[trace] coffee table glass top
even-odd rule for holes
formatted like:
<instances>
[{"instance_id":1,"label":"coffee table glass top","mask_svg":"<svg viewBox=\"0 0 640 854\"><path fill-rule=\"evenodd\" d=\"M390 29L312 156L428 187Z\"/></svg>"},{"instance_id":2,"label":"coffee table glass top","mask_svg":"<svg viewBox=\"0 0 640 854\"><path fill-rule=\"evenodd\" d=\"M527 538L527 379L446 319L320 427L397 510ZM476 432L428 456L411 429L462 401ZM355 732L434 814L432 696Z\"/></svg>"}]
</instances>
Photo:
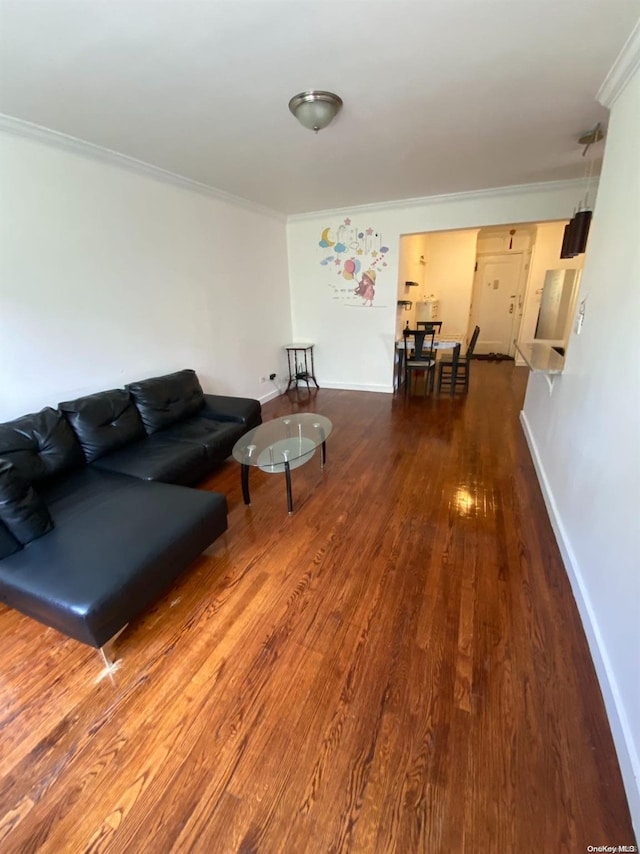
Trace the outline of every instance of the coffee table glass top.
<instances>
[{"instance_id":1,"label":"coffee table glass top","mask_svg":"<svg viewBox=\"0 0 640 854\"><path fill-rule=\"evenodd\" d=\"M233 458L244 465L255 466L267 472L281 472L285 470L285 460L289 463L290 469L303 465L314 455L316 449L324 444L332 429L332 422L326 417L312 412L285 416L263 423L242 436L236 443L232 452Z\"/></svg>"}]
</instances>

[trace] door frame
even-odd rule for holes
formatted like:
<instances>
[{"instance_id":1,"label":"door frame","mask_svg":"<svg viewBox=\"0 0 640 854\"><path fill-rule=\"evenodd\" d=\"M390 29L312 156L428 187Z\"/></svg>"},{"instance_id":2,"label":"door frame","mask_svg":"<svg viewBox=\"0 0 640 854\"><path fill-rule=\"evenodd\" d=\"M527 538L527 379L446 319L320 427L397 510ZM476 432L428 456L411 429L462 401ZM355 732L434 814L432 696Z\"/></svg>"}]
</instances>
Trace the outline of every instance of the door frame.
<instances>
[{"instance_id":1,"label":"door frame","mask_svg":"<svg viewBox=\"0 0 640 854\"><path fill-rule=\"evenodd\" d=\"M524 309L524 294L531 264L531 248L527 250L515 250L481 251L476 253L476 267L474 271L470 310L470 329L474 328L476 324L474 316L474 306L476 302L476 288L479 281L477 275L479 262L493 258L515 257L519 255L521 262L519 277L514 297L514 308L511 328L509 334L509 344L506 355L515 357L515 342L518 336Z\"/></svg>"}]
</instances>

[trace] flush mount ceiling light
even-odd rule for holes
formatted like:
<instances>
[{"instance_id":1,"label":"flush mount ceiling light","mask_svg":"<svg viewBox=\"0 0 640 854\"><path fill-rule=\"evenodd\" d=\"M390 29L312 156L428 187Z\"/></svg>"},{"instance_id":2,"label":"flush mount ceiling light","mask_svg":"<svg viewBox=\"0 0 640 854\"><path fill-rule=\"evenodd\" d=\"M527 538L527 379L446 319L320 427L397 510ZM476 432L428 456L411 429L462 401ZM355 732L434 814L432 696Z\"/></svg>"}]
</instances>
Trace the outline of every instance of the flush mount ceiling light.
<instances>
[{"instance_id":1,"label":"flush mount ceiling light","mask_svg":"<svg viewBox=\"0 0 640 854\"><path fill-rule=\"evenodd\" d=\"M316 132L327 127L335 117L343 105L342 99L334 93L318 90L309 90L298 94L289 101L289 108L292 113L300 122L303 126Z\"/></svg>"}]
</instances>

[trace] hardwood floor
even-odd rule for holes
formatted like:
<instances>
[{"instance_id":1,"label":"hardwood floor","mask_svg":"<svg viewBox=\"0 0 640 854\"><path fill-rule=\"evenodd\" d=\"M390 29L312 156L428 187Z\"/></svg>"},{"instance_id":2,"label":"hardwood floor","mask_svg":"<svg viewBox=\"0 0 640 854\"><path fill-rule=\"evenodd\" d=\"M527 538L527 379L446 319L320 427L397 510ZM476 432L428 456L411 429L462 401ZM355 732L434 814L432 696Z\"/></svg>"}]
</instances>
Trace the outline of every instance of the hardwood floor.
<instances>
[{"instance_id":1,"label":"hardwood floor","mask_svg":"<svg viewBox=\"0 0 640 854\"><path fill-rule=\"evenodd\" d=\"M293 472L295 513L288 517L283 476L251 472L252 508L242 504L239 467L231 460L202 486L228 494L231 529L156 606L131 625L114 645L122 668L97 682L101 667L97 653L9 610L0 607L0 851L7 852L368 852L489 854L493 852L584 852L589 845L634 844L632 829L610 733L589 652L519 424L527 372L507 362L474 364L469 397L450 400L326 390L278 398L264 408L265 420L290 411L320 411L333 421L324 475L317 457Z\"/></svg>"}]
</instances>

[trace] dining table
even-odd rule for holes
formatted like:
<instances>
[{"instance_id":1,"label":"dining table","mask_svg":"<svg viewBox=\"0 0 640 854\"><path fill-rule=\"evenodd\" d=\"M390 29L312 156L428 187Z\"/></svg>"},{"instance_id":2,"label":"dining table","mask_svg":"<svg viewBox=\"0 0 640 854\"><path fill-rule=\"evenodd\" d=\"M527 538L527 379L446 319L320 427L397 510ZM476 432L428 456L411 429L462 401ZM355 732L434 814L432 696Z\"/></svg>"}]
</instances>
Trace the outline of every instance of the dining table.
<instances>
[{"instance_id":1,"label":"dining table","mask_svg":"<svg viewBox=\"0 0 640 854\"><path fill-rule=\"evenodd\" d=\"M434 339L433 345L433 349L438 350L453 350L454 372L453 381L451 384L451 394L453 394L455 387L456 370L457 360L459 356L463 337L462 335L457 335L445 334ZM396 362L397 366L394 377L394 392L399 391L403 383L403 371L406 345L412 343L413 335L404 335L395 341Z\"/></svg>"}]
</instances>

